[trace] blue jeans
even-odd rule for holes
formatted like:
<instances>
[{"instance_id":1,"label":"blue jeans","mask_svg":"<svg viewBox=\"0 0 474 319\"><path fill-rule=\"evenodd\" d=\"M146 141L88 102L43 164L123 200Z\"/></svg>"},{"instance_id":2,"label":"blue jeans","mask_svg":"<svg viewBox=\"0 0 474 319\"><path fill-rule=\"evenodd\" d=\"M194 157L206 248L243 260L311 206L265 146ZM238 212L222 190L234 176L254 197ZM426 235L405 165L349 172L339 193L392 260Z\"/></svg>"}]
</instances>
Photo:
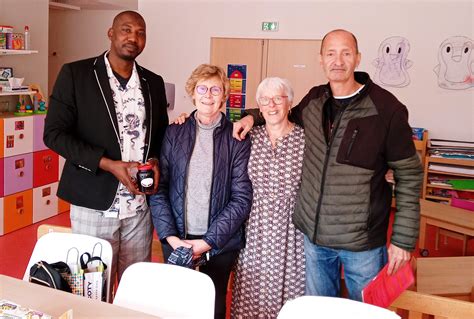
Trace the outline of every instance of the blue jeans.
<instances>
[{"instance_id":1,"label":"blue jeans","mask_svg":"<svg viewBox=\"0 0 474 319\"><path fill-rule=\"evenodd\" d=\"M313 244L305 234L304 239L304 246L306 258L306 295L325 296L329 296L336 297L340 296L341 264L344 268L344 276L350 299L361 301L362 299L361 291L370 281L384 266L387 262L387 247L383 246L367 251L354 252L346 250L329 248Z\"/></svg>"}]
</instances>

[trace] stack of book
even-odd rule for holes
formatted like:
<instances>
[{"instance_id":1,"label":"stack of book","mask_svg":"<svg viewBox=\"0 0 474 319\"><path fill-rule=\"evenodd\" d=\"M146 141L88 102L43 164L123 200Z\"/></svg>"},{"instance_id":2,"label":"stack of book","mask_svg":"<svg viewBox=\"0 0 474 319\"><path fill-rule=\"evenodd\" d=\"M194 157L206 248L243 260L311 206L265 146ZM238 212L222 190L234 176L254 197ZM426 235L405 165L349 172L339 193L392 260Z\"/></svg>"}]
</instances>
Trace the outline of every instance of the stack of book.
<instances>
[{"instance_id":1,"label":"stack of book","mask_svg":"<svg viewBox=\"0 0 474 319\"><path fill-rule=\"evenodd\" d=\"M464 141L449 140L437 139L431 139L429 142L429 155L433 157L449 158L460 159L467 159L474 160L474 142Z\"/></svg>"}]
</instances>

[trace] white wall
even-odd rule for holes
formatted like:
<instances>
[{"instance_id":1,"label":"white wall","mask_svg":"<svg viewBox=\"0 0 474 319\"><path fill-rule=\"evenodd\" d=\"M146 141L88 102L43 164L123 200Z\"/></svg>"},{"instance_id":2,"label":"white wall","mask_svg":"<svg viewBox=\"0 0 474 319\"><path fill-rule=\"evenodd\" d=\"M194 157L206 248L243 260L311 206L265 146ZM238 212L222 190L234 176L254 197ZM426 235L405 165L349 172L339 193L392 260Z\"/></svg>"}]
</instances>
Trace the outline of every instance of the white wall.
<instances>
[{"instance_id":1,"label":"white wall","mask_svg":"<svg viewBox=\"0 0 474 319\"><path fill-rule=\"evenodd\" d=\"M49 50L50 54L49 59L49 78L50 94L60 68L63 64L69 62L84 59L99 55L110 47L110 42L107 36L107 30L111 27L114 16L123 10L82 10L78 11L68 10L61 10L49 9L49 30L50 34L49 45ZM52 55L53 51L57 54Z\"/></svg>"},{"instance_id":2,"label":"white wall","mask_svg":"<svg viewBox=\"0 0 474 319\"><path fill-rule=\"evenodd\" d=\"M23 33L26 25L30 27L30 33L31 49L40 51L36 54L11 56L0 56L0 66L9 66L13 67L14 77L25 77L25 84L34 83L39 83L44 93L48 92L48 81L47 83L48 71L47 51L48 47L48 0L0 0L0 24L5 25L10 25L14 27L14 32Z\"/></svg>"},{"instance_id":3,"label":"white wall","mask_svg":"<svg viewBox=\"0 0 474 319\"><path fill-rule=\"evenodd\" d=\"M335 28L345 28L352 31L358 37L362 58L360 69L374 75L375 69L371 63L377 56L379 44L387 37L396 35L408 38L411 43L409 58L414 61L414 66L410 69L411 83L407 88L390 89L410 110L410 125L428 128L432 137L457 139L474 141L474 88L458 91L439 89L433 69L437 63L437 49L445 38L456 35L464 35L474 39L473 20L474 10L472 1L405 1L401 0L393 1L191 1L139 0L139 11L144 15L148 29L147 47L140 58L141 63L162 75L167 81L176 83L177 95L175 110L169 114L171 118L183 111L188 112L194 108L185 96L184 83L191 72L198 64L209 61L210 37L217 36L233 37L299 39L320 39L328 31ZM278 33L260 32L262 21L280 21L280 28Z\"/></svg>"},{"instance_id":4,"label":"white wall","mask_svg":"<svg viewBox=\"0 0 474 319\"><path fill-rule=\"evenodd\" d=\"M464 35L474 39L473 21L474 11L473 1L467 0L410 1L406 0L386 1L344 1L338 0L286 1L160 0L138 0L139 11L145 18L147 25L147 46L138 60L142 65L163 76L165 80L176 84L176 97L175 110L170 112L170 119L182 112L189 112L194 108L184 90L184 84L191 71L200 63L209 62L210 46L210 36L230 37L298 39L321 39L326 32L335 28L345 28L355 33L358 38L362 57L361 69L373 75L375 70L371 63L377 56L379 44L386 38L392 36L404 36L411 42L411 49L408 58L415 63L409 71L412 83L406 88L390 89L410 110L410 125L428 128L432 137L457 139L474 141L474 88L458 91L439 89L433 68L438 64L437 57L438 47L444 39L456 35ZM106 37L106 31L117 11L92 11L85 10L78 12L63 12L51 17L61 26L55 38L63 60L69 61L90 57L108 48L109 43ZM280 30L276 33L260 32L262 21L280 21Z\"/></svg>"}]
</instances>

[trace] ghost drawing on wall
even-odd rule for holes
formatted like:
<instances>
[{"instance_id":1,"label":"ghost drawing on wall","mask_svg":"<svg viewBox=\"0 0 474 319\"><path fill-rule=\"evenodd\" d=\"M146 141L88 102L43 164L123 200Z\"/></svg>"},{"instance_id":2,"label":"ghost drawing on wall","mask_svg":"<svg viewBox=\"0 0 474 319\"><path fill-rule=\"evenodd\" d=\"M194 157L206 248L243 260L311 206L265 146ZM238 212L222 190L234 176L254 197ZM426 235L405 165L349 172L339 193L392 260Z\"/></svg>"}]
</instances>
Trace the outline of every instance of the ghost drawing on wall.
<instances>
[{"instance_id":1,"label":"ghost drawing on wall","mask_svg":"<svg viewBox=\"0 0 474 319\"><path fill-rule=\"evenodd\" d=\"M440 46L438 54L438 60L439 64L434 68L434 72L438 75L438 85L442 88L456 90L461 90L470 88L474 86L474 54L472 54L473 46L473 41L467 37L463 36L454 36L445 40Z\"/></svg>"},{"instance_id":2,"label":"ghost drawing on wall","mask_svg":"<svg viewBox=\"0 0 474 319\"><path fill-rule=\"evenodd\" d=\"M413 65L413 62L407 59L408 54L410 50L410 44L406 38L399 36L394 36L386 39L380 44L378 52L378 58L373 61L373 64L376 68L376 72L374 77L374 81L379 84L386 86L399 87L406 87L410 82L410 78L407 69Z\"/></svg>"}]
</instances>

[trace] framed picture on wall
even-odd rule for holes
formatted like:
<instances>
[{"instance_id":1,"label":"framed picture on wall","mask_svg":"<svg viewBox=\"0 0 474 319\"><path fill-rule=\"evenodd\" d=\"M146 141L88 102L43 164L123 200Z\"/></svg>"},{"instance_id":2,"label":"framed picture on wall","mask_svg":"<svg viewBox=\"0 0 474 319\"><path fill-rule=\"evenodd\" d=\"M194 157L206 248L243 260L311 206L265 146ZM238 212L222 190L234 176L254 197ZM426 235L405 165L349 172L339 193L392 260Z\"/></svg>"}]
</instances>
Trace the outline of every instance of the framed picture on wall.
<instances>
[{"instance_id":1,"label":"framed picture on wall","mask_svg":"<svg viewBox=\"0 0 474 319\"><path fill-rule=\"evenodd\" d=\"M13 77L13 68L9 67L0 67L0 81L8 81L8 77L9 78Z\"/></svg>"}]
</instances>

